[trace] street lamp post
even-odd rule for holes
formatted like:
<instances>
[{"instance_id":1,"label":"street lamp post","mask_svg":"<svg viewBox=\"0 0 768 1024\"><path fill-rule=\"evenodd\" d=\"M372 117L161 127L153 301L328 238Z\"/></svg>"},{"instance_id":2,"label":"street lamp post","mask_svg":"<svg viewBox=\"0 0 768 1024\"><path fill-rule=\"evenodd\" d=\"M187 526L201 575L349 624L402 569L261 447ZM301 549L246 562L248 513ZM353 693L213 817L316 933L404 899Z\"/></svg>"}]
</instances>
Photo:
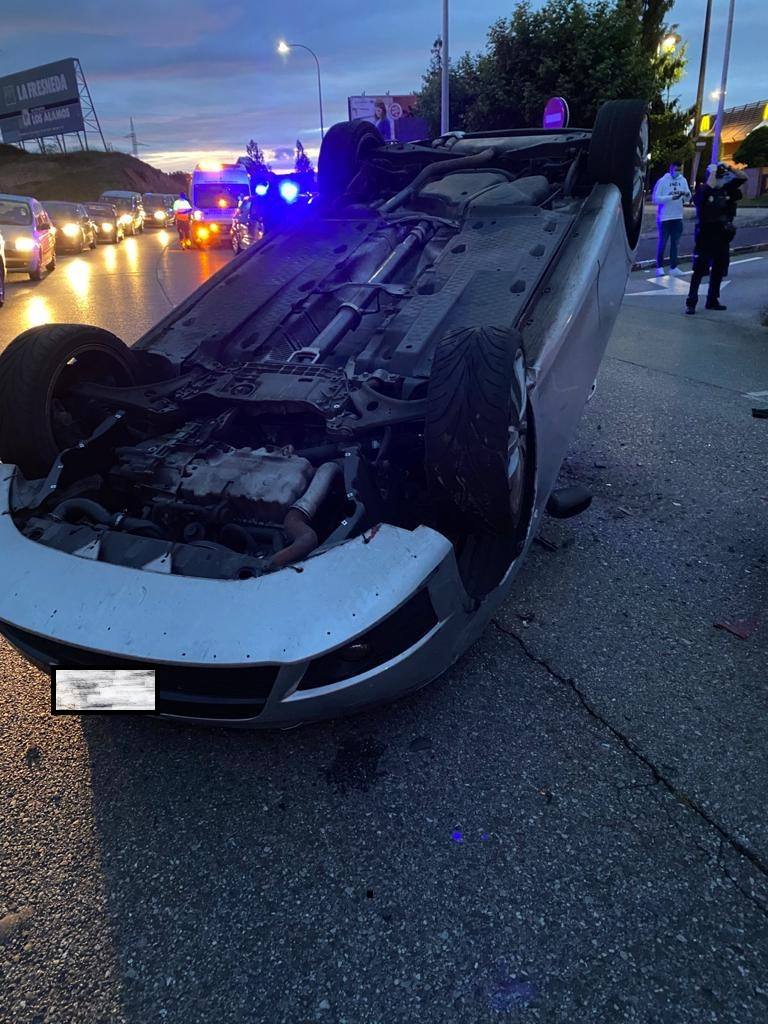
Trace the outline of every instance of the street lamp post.
<instances>
[{"instance_id":1,"label":"street lamp post","mask_svg":"<svg viewBox=\"0 0 768 1024\"><path fill-rule=\"evenodd\" d=\"M703 98L708 50L712 7L712 0L707 0L707 4L705 16L699 74L694 114L694 126L693 133L696 149L693 160L691 185L695 188L701 154L705 144L703 139L700 139Z\"/></svg>"},{"instance_id":2,"label":"street lamp post","mask_svg":"<svg viewBox=\"0 0 768 1024\"><path fill-rule=\"evenodd\" d=\"M291 43L281 40L278 44L277 50L281 54L286 55L294 48L301 48L308 52L314 59L316 65L320 122L321 142L324 137L323 105L322 98L321 77L319 60L315 52L310 48L303 44Z\"/></svg>"},{"instance_id":3,"label":"street lamp post","mask_svg":"<svg viewBox=\"0 0 768 1024\"><path fill-rule=\"evenodd\" d=\"M735 0L730 0L726 32L721 82L719 92L717 112L713 135L711 162L717 164L720 154L720 141L726 92L727 80L731 43L734 15Z\"/></svg>"},{"instance_id":4,"label":"street lamp post","mask_svg":"<svg viewBox=\"0 0 768 1024\"><path fill-rule=\"evenodd\" d=\"M443 0L442 21L441 73L441 134L446 134L449 130L449 31L448 0Z\"/></svg>"}]
</instances>

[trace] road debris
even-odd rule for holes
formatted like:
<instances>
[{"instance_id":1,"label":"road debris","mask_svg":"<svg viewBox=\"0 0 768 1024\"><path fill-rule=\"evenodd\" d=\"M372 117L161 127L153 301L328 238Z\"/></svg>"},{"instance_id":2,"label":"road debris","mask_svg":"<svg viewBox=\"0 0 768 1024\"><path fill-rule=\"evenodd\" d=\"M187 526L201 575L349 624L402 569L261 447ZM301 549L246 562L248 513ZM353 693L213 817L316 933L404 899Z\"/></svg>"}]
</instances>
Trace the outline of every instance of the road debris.
<instances>
[{"instance_id":1,"label":"road debris","mask_svg":"<svg viewBox=\"0 0 768 1024\"><path fill-rule=\"evenodd\" d=\"M713 623L715 628L725 631L742 640L748 639L755 631L758 627L760 621L758 617L754 617L746 620L718 620Z\"/></svg>"}]
</instances>

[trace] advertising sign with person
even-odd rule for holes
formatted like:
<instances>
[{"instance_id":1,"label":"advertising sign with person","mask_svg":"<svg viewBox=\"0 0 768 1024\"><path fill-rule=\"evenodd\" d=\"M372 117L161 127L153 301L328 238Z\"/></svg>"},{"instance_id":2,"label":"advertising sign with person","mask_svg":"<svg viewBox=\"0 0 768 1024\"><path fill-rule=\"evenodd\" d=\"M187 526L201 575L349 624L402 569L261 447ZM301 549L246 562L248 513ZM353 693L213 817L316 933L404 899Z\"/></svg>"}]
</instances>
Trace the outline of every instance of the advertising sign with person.
<instances>
[{"instance_id":1,"label":"advertising sign with person","mask_svg":"<svg viewBox=\"0 0 768 1024\"><path fill-rule=\"evenodd\" d=\"M427 122L417 115L417 98L414 94L406 95L364 95L348 97L349 120L363 119L369 121L377 128L385 141L414 141L428 136Z\"/></svg>"}]
</instances>

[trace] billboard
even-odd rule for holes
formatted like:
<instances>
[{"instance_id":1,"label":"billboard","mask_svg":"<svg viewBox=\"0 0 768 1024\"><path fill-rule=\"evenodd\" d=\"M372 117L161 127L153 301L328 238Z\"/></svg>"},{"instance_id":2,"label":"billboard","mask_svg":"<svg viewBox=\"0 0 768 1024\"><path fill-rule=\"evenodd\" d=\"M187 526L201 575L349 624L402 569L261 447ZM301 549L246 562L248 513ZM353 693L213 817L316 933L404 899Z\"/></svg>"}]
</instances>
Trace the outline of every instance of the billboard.
<instances>
[{"instance_id":1,"label":"billboard","mask_svg":"<svg viewBox=\"0 0 768 1024\"><path fill-rule=\"evenodd\" d=\"M428 126L426 120L417 115L417 96L413 94L405 95L388 95L370 95L353 96L348 98L349 120L364 119L375 125L386 141L411 142L428 137Z\"/></svg>"},{"instance_id":2,"label":"billboard","mask_svg":"<svg viewBox=\"0 0 768 1024\"><path fill-rule=\"evenodd\" d=\"M58 134L83 130L84 126L74 58L67 58L0 78L0 130L4 143L13 143Z\"/></svg>"}]
</instances>

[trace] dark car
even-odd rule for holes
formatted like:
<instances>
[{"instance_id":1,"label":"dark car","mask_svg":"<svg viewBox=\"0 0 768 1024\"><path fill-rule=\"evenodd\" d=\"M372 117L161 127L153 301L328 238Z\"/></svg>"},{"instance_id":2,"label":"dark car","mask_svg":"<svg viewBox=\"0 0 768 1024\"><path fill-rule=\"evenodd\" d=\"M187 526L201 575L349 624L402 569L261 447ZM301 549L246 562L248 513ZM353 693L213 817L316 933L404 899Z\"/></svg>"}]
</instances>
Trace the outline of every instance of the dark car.
<instances>
[{"instance_id":1,"label":"dark car","mask_svg":"<svg viewBox=\"0 0 768 1024\"><path fill-rule=\"evenodd\" d=\"M86 208L95 226L97 242L116 244L122 241L125 236L125 228L115 207L107 203L87 203Z\"/></svg>"},{"instance_id":2,"label":"dark car","mask_svg":"<svg viewBox=\"0 0 768 1024\"><path fill-rule=\"evenodd\" d=\"M144 231L145 213L141 193L125 190L110 190L102 193L99 198L99 202L106 202L115 206L127 237Z\"/></svg>"},{"instance_id":3,"label":"dark car","mask_svg":"<svg viewBox=\"0 0 768 1024\"><path fill-rule=\"evenodd\" d=\"M85 207L81 204L49 201L43 204L46 211L56 230L56 246L58 251L69 251L79 253L86 248L95 249L97 242L96 229L94 223Z\"/></svg>"},{"instance_id":4,"label":"dark car","mask_svg":"<svg viewBox=\"0 0 768 1024\"><path fill-rule=\"evenodd\" d=\"M142 198L145 212L144 226L148 228L153 227L162 228L174 225L173 202L174 198L162 193L144 193Z\"/></svg>"},{"instance_id":5,"label":"dark car","mask_svg":"<svg viewBox=\"0 0 768 1024\"><path fill-rule=\"evenodd\" d=\"M261 206L260 197L249 197L242 200L234 215L231 232L232 247L235 253L239 253L261 239L264 235L264 227L263 212Z\"/></svg>"},{"instance_id":6,"label":"dark car","mask_svg":"<svg viewBox=\"0 0 768 1024\"><path fill-rule=\"evenodd\" d=\"M584 510L591 499L578 485L555 491L558 472L590 395L623 297L642 224L648 129L644 102L623 99L602 105L593 128L527 129L446 134L432 141L387 144L368 121L341 122L326 132L319 156L319 198L231 261L130 347L105 328L76 324L39 325L24 332L0 354L0 566L0 632L34 663L68 668L149 667L155 669L160 714L222 726L285 727L352 712L412 692L447 670L477 638L511 590L546 513L561 518Z\"/></svg>"}]
</instances>

